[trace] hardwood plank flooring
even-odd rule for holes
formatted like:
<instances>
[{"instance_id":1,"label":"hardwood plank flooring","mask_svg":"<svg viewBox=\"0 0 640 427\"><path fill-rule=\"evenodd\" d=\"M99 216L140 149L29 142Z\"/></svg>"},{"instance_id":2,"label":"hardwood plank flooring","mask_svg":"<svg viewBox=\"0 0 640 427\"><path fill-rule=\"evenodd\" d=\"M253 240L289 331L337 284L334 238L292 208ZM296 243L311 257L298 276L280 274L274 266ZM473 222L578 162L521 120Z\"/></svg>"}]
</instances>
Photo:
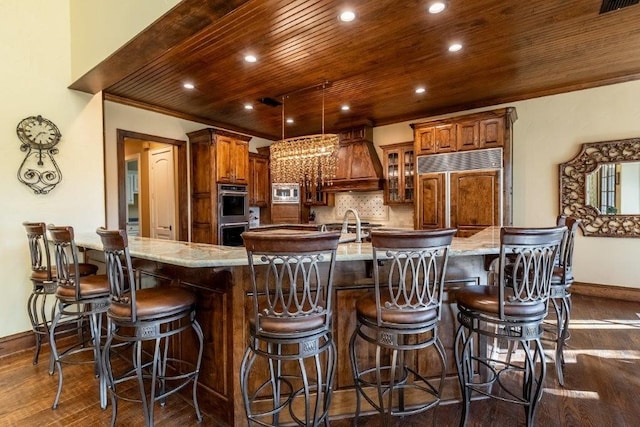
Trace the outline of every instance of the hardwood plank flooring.
<instances>
[{"instance_id":1,"label":"hardwood plank flooring","mask_svg":"<svg viewBox=\"0 0 640 427\"><path fill-rule=\"evenodd\" d=\"M640 303L578 295L574 295L571 334L566 354L565 388L557 383L553 362L548 363L544 392L535 423L542 426L636 426L640 417L640 374ZM91 365L70 365L64 367L65 381L60 407L53 411L51 407L57 384L57 376L49 376L47 372L48 348L44 347L39 365L32 365L32 352L25 352L0 359L0 426L109 426L112 408L101 410L98 401L97 381L92 375ZM492 400L473 401L467 426L524 426L524 416L522 408ZM215 420L206 414L207 408L203 406L204 420L198 425L190 401L178 396L171 396L165 407L156 406L156 426L217 426ZM454 426L459 424L460 403L441 405L434 411L394 420L395 426ZM117 426L137 426L144 424L138 404L120 402ZM359 426L379 426L380 422L377 416L360 417ZM343 427L355 425L351 419L331 420L332 427Z\"/></svg>"}]
</instances>

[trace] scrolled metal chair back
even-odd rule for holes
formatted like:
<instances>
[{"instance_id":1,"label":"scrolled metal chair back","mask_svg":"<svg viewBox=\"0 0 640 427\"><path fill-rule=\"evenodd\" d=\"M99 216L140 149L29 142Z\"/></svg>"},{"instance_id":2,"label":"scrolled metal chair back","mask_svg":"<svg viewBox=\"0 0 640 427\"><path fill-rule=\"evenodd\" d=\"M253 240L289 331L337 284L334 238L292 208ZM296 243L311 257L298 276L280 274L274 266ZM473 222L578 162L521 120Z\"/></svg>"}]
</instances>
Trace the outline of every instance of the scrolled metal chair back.
<instances>
[{"instance_id":1,"label":"scrolled metal chair back","mask_svg":"<svg viewBox=\"0 0 640 427\"><path fill-rule=\"evenodd\" d=\"M505 319L505 307L509 305L522 307L546 302L549 298L551 278L554 269L555 261L566 231L566 226L547 228L501 228L501 243L499 277L500 291L500 318ZM507 288L512 291L507 293Z\"/></svg>"},{"instance_id":2,"label":"scrolled metal chair back","mask_svg":"<svg viewBox=\"0 0 640 427\"><path fill-rule=\"evenodd\" d=\"M131 310L131 322L137 321L136 302L136 282L128 246L128 241L126 230L109 230L99 227L96 231L102 241L105 258L106 268L106 272L110 288L110 298L111 304L129 306Z\"/></svg>"},{"instance_id":3,"label":"scrolled metal chair back","mask_svg":"<svg viewBox=\"0 0 640 427\"><path fill-rule=\"evenodd\" d=\"M51 281L54 279L51 267L51 258L45 223L41 222L23 222L27 235L30 254L31 266L32 271L37 272L46 272L46 280Z\"/></svg>"},{"instance_id":4,"label":"scrolled metal chair back","mask_svg":"<svg viewBox=\"0 0 640 427\"><path fill-rule=\"evenodd\" d=\"M249 231L242 234L247 252L251 275L256 331L261 333L264 322L285 322L289 320L304 320L307 325L316 332L329 330L331 318L331 299L336 250L340 232L311 232L296 234L259 231ZM310 330L306 329L300 334L308 334Z\"/></svg>"},{"instance_id":5,"label":"scrolled metal chair back","mask_svg":"<svg viewBox=\"0 0 640 427\"><path fill-rule=\"evenodd\" d=\"M48 225L47 229L54 247L54 256L56 268L58 286L66 287L75 289L75 299L79 301L82 297L80 293L80 273L78 255L78 250L74 240L74 231L72 226L60 226Z\"/></svg>"},{"instance_id":6,"label":"scrolled metal chair back","mask_svg":"<svg viewBox=\"0 0 640 427\"><path fill-rule=\"evenodd\" d=\"M382 326L387 323L383 319L383 312L390 312L437 309L438 313L437 320L440 320L440 309L443 295L444 275L448 261L449 249L456 229L443 229L441 230L423 230L419 231L407 230L398 231L390 230L375 230L371 233L374 261L374 275L378 316L378 325ZM388 265L387 277L381 277L383 273L379 265L380 260Z\"/></svg>"}]
</instances>

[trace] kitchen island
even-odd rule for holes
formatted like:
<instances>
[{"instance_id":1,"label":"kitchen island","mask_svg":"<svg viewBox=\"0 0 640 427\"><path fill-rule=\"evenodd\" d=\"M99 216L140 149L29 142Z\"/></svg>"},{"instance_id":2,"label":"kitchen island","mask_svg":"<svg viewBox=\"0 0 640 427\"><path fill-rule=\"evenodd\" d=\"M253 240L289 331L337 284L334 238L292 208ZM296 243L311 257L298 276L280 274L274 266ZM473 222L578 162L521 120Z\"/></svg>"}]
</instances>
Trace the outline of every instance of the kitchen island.
<instances>
[{"instance_id":1,"label":"kitchen island","mask_svg":"<svg viewBox=\"0 0 640 427\"><path fill-rule=\"evenodd\" d=\"M205 346L199 383L199 399L201 408L227 425L246 425L244 410L239 385L240 364L247 344L248 334L247 327L252 308L248 262L244 248L130 237L129 246L135 267L141 274L145 286L183 286L197 294L197 318L204 332ZM371 277L372 244L367 243L343 243L338 246L334 279L335 290L334 311L334 337L337 347L336 381L331 410L331 417L342 417L354 415L355 397L347 344L356 323L354 306L357 299L374 287ZM444 400L458 399L458 390L453 352L456 308L450 299L457 287L487 283L487 257L492 257L499 252L499 227L490 227L469 238L454 238L450 254L445 295L447 309L443 310L442 325L439 332L447 353L447 381ZM96 233L76 233L75 239L78 246L88 249L87 256L94 262L104 262L101 242ZM195 347L185 342L174 345L174 351L180 352L180 357L190 358ZM426 354L415 362L429 364L431 355ZM362 349L362 357L371 357L366 349Z\"/></svg>"}]
</instances>

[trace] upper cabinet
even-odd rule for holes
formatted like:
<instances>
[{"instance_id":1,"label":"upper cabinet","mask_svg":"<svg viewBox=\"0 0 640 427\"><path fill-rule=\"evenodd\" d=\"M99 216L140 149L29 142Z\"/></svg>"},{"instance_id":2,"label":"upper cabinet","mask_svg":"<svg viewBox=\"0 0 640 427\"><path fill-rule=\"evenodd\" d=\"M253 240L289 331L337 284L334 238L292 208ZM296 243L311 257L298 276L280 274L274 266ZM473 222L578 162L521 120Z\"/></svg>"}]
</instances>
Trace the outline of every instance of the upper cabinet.
<instances>
[{"instance_id":1,"label":"upper cabinet","mask_svg":"<svg viewBox=\"0 0 640 427\"><path fill-rule=\"evenodd\" d=\"M381 147L383 151L384 174L385 178L384 189L384 198L385 204L411 204L414 200L414 174L415 170L414 153L414 143L411 141L406 143L386 145Z\"/></svg>"},{"instance_id":2,"label":"upper cabinet","mask_svg":"<svg viewBox=\"0 0 640 427\"><path fill-rule=\"evenodd\" d=\"M250 206L267 207L269 203L270 192L269 169L269 157L260 154L249 153L249 202Z\"/></svg>"},{"instance_id":3,"label":"upper cabinet","mask_svg":"<svg viewBox=\"0 0 640 427\"><path fill-rule=\"evenodd\" d=\"M508 108L447 119L414 124L415 143L416 155L424 155L489 148L503 147L505 139L505 130L515 119L515 109Z\"/></svg>"},{"instance_id":4,"label":"upper cabinet","mask_svg":"<svg viewBox=\"0 0 640 427\"><path fill-rule=\"evenodd\" d=\"M306 206L335 206L335 195L332 193L325 192L326 183L324 186L320 179L316 181L305 181L302 186L303 196L303 204Z\"/></svg>"},{"instance_id":5,"label":"upper cabinet","mask_svg":"<svg viewBox=\"0 0 640 427\"><path fill-rule=\"evenodd\" d=\"M238 138L238 136L232 136L228 134L220 134L215 136L216 158L216 181L219 183L244 184L248 184L249 180L249 174L248 139L244 138Z\"/></svg>"}]
</instances>

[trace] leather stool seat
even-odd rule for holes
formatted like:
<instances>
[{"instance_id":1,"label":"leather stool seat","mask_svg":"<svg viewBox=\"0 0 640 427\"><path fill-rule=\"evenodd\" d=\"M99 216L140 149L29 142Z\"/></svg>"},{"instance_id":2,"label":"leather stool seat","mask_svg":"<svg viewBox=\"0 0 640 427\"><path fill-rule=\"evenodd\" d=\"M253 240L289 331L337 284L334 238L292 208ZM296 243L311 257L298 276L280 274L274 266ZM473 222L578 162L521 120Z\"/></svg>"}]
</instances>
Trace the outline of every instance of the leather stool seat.
<instances>
[{"instance_id":1,"label":"leather stool seat","mask_svg":"<svg viewBox=\"0 0 640 427\"><path fill-rule=\"evenodd\" d=\"M190 309L196 302L194 294L186 290L179 288L147 288L136 291L136 312L138 321L170 316ZM132 317L132 306L128 301L131 297L131 293L125 293L121 299L128 302L123 304L113 300L108 310L108 315L115 319L122 320L130 320Z\"/></svg>"},{"instance_id":2,"label":"leather stool seat","mask_svg":"<svg viewBox=\"0 0 640 427\"><path fill-rule=\"evenodd\" d=\"M438 315L438 310L434 308L428 308L426 309L416 309L411 311L386 309L381 309L381 317L384 322L394 323L408 325L418 323L428 322L436 319ZM357 315L375 322L377 318L377 306L375 294L369 294L357 300L356 305L356 311ZM388 293L384 293L381 297L380 303L382 307L386 306L391 300Z\"/></svg>"},{"instance_id":3,"label":"leather stool seat","mask_svg":"<svg viewBox=\"0 0 640 427\"><path fill-rule=\"evenodd\" d=\"M472 286L464 289L464 292L460 292L456 294L458 304L464 306L468 309L473 311L486 313L491 315L498 316L500 312L500 304L499 288L496 286ZM544 316L548 306L545 302L537 301L514 305L504 305L504 312L505 316L512 317ZM505 300L512 300L514 296L513 288L505 288L504 293Z\"/></svg>"},{"instance_id":4,"label":"leather stool seat","mask_svg":"<svg viewBox=\"0 0 640 427\"><path fill-rule=\"evenodd\" d=\"M88 263L79 263L79 270L80 276L86 276L96 274L98 270L98 266ZM31 278L33 280L40 281L44 281L48 280L48 273L46 269L41 270L32 271ZM57 274L56 266L51 266L51 274L54 278ZM71 274L75 274L74 270L74 266L69 265L69 269Z\"/></svg>"},{"instance_id":5,"label":"leather stool seat","mask_svg":"<svg viewBox=\"0 0 640 427\"><path fill-rule=\"evenodd\" d=\"M89 276L81 277L79 285L80 291L80 299L102 297L107 297L109 294L109 285L107 275L91 275ZM76 290L75 286L69 286L59 283L56 291L56 295L60 300L67 301L76 301Z\"/></svg>"}]
</instances>

